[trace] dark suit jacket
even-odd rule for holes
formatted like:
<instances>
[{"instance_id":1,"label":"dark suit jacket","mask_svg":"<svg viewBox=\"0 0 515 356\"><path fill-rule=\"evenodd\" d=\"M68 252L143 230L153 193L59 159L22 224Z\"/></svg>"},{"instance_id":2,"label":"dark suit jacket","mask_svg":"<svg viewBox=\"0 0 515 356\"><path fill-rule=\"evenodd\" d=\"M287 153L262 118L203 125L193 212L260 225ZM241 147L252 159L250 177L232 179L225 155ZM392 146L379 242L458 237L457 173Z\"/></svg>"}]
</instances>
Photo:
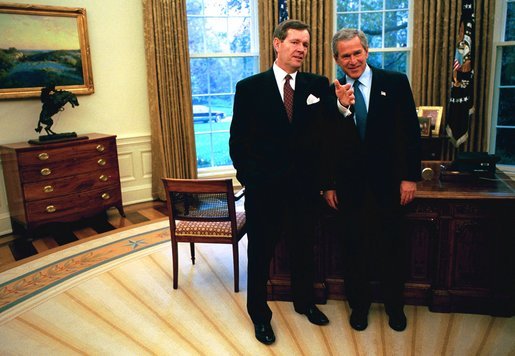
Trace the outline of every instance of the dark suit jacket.
<instances>
[{"instance_id":1,"label":"dark suit jacket","mask_svg":"<svg viewBox=\"0 0 515 356\"><path fill-rule=\"evenodd\" d=\"M332 135L326 146L322 186L323 190L336 189L343 196L340 202L358 199L362 189L371 189L380 203L390 206L399 205L400 193L399 189L401 180L419 181L421 177L420 128L412 93L407 77L403 74L372 67L372 82L364 143L360 139L352 116L344 117L340 112L334 115L338 118L330 131ZM330 89L333 96L333 107L337 110L333 84ZM346 79L342 78L339 83L346 84Z\"/></svg>"},{"instance_id":2,"label":"dark suit jacket","mask_svg":"<svg viewBox=\"0 0 515 356\"><path fill-rule=\"evenodd\" d=\"M230 140L230 154L240 182L249 189L259 188L282 187L308 194L318 194L320 188L318 182L317 165L320 160L319 128L320 122L325 116L324 112L327 108L329 83L327 78L313 74L301 72L297 73L292 124L289 121L272 69L261 73L242 80L236 85ZM321 100L308 106L307 98L311 95Z\"/></svg>"}]
</instances>

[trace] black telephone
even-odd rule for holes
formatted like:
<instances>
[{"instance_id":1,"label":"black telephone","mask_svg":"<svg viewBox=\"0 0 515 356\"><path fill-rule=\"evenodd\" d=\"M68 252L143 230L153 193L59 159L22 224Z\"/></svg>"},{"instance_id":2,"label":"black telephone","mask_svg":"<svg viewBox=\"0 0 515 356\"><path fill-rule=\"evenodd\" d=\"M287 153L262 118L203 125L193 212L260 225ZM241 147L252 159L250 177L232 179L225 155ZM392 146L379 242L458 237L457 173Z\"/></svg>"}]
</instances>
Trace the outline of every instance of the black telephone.
<instances>
[{"instance_id":1,"label":"black telephone","mask_svg":"<svg viewBox=\"0 0 515 356\"><path fill-rule=\"evenodd\" d=\"M481 177L490 178L495 178L496 164L500 159L500 157L486 152L461 152L457 154L456 158L452 163L441 166L441 170L440 179L443 180L464 181L471 180Z\"/></svg>"}]
</instances>

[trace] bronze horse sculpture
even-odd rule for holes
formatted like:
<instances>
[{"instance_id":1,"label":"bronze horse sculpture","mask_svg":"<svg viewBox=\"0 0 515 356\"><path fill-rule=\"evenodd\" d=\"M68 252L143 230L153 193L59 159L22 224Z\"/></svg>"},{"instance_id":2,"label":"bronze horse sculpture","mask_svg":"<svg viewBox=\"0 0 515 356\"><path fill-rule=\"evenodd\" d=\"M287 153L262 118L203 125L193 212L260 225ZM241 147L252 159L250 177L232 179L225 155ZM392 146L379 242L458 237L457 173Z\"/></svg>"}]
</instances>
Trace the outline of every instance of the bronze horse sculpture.
<instances>
[{"instance_id":1,"label":"bronze horse sculpture","mask_svg":"<svg viewBox=\"0 0 515 356\"><path fill-rule=\"evenodd\" d=\"M54 122L51 117L60 111L63 111L65 103L70 103L74 107L80 105L75 95L69 91L61 90L56 90L54 85L42 88L41 93L41 100L43 104L41 113L40 114L37 128L34 130L39 133L42 131L43 127L42 125L46 125L45 130L48 135L57 135L51 129Z\"/></svg>"}]
</instances>

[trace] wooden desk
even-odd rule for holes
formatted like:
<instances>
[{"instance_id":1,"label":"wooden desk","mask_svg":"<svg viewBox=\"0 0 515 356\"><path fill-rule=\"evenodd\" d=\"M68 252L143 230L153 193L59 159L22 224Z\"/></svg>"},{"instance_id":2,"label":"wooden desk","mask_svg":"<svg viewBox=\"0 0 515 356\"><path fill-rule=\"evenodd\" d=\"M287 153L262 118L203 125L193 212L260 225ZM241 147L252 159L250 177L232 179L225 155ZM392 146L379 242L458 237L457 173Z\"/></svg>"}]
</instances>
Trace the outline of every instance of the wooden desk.
<instances>
[{"instance_id":1,"label":"wooden desk","mask_svg":"<svg viewBox=\"0 0 515 356\"><path fill-rule=\"evenodd\" d=\"M444 312L462 312L509 316L515 316L515 183L499 171L494 180L479 180L467 183L443 182L439 180L439 162L425 162L425 166L431 166L436 174L432 180L419 183L415 201L410 205L406 223L408 234L406 253L407 282L405 286L405 297L407 304L426 305L433 311ZM321 202L321 213L316 246L316 281L315 286L317 302L323 303L328 299L345 299L340 237L336 233L337 220L335 214ZM273 300L290 300L289 265L286 247L282 242L277 248L271 267L269 290L269 298ZM376 302L381 300L375 287Z\"/></svg>"}]
</instances>

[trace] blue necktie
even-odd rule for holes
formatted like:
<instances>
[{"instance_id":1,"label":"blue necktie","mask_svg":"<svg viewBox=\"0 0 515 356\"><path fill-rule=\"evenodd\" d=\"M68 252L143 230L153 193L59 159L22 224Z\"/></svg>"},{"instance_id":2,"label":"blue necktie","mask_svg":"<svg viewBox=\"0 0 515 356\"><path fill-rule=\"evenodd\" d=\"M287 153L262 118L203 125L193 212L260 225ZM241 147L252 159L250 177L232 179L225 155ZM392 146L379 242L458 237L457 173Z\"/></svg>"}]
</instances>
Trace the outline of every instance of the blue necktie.
<instances>
[{"instance_id":1,"label":"blue necktie","mask_svg":"<svg viewBox=\"0 0 515 356\"><path fill-rule=\"evenodd\" d=\"M356 123L360 137L364 141L366 125L367 110L363 95L359 87L360 82L357 80L355 80L353 85L355 98L354 110L355 114Z\"/></svg>"}]
</instances>

